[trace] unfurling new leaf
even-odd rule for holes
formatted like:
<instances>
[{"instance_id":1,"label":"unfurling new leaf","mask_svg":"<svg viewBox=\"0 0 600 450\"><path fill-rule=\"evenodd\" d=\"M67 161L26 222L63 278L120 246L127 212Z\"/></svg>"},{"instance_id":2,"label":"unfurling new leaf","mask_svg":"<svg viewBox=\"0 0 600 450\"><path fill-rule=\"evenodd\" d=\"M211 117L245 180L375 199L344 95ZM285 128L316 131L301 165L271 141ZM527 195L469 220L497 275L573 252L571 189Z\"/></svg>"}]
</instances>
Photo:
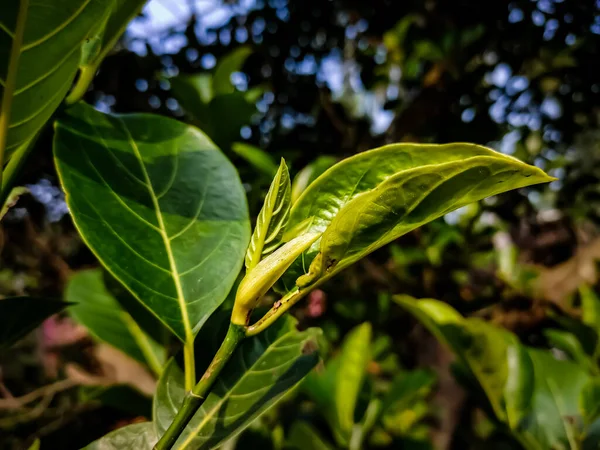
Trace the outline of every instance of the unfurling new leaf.
<instances>
[{"instance_id":1,"label":"unfurling new leaf","mask_svg":"<svg viewBox=\"0 0 600 450\"><path fill-rule=\"evenodd\" d=\"M248 271L252 270L260 261L261 259L270 254L281 244L282 238L289 216L291 205L291 187L288 169L283 158L278 170L273 180L264 202L264 204L259 214L249 247L246 253L245 264Z\"/></svg>"}]
</instances>

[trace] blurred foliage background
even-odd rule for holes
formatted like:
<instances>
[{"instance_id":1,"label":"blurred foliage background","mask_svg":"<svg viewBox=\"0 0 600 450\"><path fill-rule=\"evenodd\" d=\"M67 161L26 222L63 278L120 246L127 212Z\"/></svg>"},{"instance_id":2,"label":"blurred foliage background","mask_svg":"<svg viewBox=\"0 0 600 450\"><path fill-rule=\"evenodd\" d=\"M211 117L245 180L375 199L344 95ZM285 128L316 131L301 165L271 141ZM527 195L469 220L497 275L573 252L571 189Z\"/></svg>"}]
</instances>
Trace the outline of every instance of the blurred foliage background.
<instances>
[{"instance_id":1,"label":"blurred foliage background","mask_svg":"<svg viewBox=\"0 0 600 450\"><path fill-rule=\"evenodd\" d=\"M489 146L545 169L558 181L502 195L458 211L404 237L348 269L294 309L302 327L319 326L325 330L328 356L321 371L239 437L238 448L279 448L518 449L524 447L494 419L480 393L454 373L454 355L391 299L398 294L443 300L463 314L509 330L528 346L552 350L557 357L576 359L556 336L577 336L592 370L598 372L597 337L587 338L582 295L594 296L600 252L600 3L596 0L436 0L414 1L372 0L151 0L104 62L85 99L102 111L158 113L199 125L223 149L239 170L248 194L250 212L255 218L280 157L285 157L295 178L294 195L339 158L393 142L472 142ZM139 391L152 390L152 376L145 387L132 390L126 386L140 383L140 369L98 345L67 317L56 317L1 358L0 434L3 448L24 448L33 435L42 438L42 449L77 449L113 428L149 416L149 400ZM98 266L72 226L56 177L51 154L52 130L45 130L21 181L31 189L8 214L0 230L0 294L60 297L75 271ZM326 397L344 361L344 344L354 340L366 348L355 363L353 415L342 420L324 405L336 403ZM355 444L346 441L344 427L362 424ZM114 399L128 397L128 411L117 407ZM21 395L33 391L37 394L23 402Z\"/></svg>"}]
</instances>

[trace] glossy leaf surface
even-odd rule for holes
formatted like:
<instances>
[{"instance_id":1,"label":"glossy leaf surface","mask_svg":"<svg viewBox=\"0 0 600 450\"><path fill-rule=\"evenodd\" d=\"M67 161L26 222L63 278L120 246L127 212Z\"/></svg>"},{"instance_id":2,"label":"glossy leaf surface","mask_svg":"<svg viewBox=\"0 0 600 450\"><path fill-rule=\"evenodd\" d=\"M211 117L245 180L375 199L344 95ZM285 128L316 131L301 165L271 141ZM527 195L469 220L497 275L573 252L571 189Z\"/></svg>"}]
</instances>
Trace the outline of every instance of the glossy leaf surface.
<instances>
[{"instance_id":1,"label":"glossy leaf surface","mask_svg":"<svg viewBox=\"0 0 600 450\"><path fill-rule=\"evenodd\" d=\"M48 3L29 1L22 44L18 48L19 56L18 61L11 67L9 62L17 21L20 1L3 2L0 15L0 98L5 94L4 88L9 72L16 72L16 85L11 97L11 109L5 158L9 157L17 148L28 143L52 115L67 93L79 67L83 46L87 39L98 32L113 4L113 0L56 0Z\"/></svg>"},{"instance_id":2,"label":"glossy leaf surface","mask_svg":"<svg viewBox=\"0 0 600 450\"><path fill-rule=\"evenodd\" d=\"M249 237L249 228L245 195L234 167L204 134L195 128L170 119L151 115L106 115L82 104L77 104L57 123L54 145L56 163L74 221L82 237L108 270L120 281L182 340L189 339L226 297L238 274Z\"/></svg>"},{"instance_id":3,"label":"glossy leaf surface","mask_svg":"<svg viewBox=\"0 0 600 450\"><path fill-rule=\"evenodd\" d=\"M157 441L153 426L151 422L144 422L125 426L105 435L100 439L86 446L83 450L151 450Z\"/></svg>"},{"instance_id":4,"label":"glossy leaf surface","mask_svg":"<svg viewBox=\"0 0 600 450\"><path fill-rule=\"evenodd\" d=\"M25 297L9 297L11 298L0 299L0 349L8 347L14 343L41 324L48 317L63 310L69 304L60 301L37 298Z\"/></svg>"},{"instance_id":5,"label":"glossy leaf surface","mask_svg":"<svg viewBox=\"0 0 600 450\"><path fill-rule=\"evenodd\" d=\"M558 360L548 351L528 347L519 343L516 337L507 331L495 327L478 319L465 319L449 306L436 300L416 300L406 297L400 297L395 300L418 319L439 339L447 344L480 385L498 420L505 422L526 449L570 448L582 431L577 424L581 422L582 413L579 407L579 401L582 391L590 378L584 368L566 360Z\"/></svg>"},{"instance_id":6,"label":"glossy leaf surface","mask_svg":"<svg viewBox=\"0 0 600 450\"><path fill-rule=\"evenodd\" d=\"M262 258L272 253L281 243L282 238L289 216L291 205L291 184L288 169L282 158L281 163L267 194L262 208L258 216L252 237L246 253L245 261L246 269L251 270L259 263Z\"/></svg>"},{"instance_id":7,"label":"glossy leaf surface","mask_svg":"<svg viewBox=\"0 0 600 450\"><path fill-rule=\"evenodd\" d=\"M353 429L356 405L365 379L367 366L371 358L370 356L371 336L372 332L370 323L365 323L353 329L344 340L340 354L327 363L324 371L311 373L304 382L303 387L315 401L330 425L338 443L343 446L347 446Z\"/></svg>"},{"instance_id":8,"label":"glossy leaf surface","mask_svg":"<svg viewBox=\"0 0 600 450\"><path fill-rule=\"evenodd\" d=\"M288 227L292 227L309 217L314 217L309 230L324 232L320 241L314 244L304 257L304 266L299 262L291 267L284 280L287 287L291 288L298 277L306 272L306 261L313 261L318 252L323 252L320 267L311 267L313 281L326 273L330 276L376 249L418 227L466 204L513 189L553 180L539 169L487 148L471 144L426 145L412 144L396 144L358 154L335 165L324 173L307 188L293 206Z\"/></svg>"},{"instance_id":9,"label":"glossy leaf surface","mask_svg":"<svg viewBox=\"0 0 600 450\"><path fill-rule=\"evenodd\" d=\"M213 449L242 430L254 419L276 403L290 389L296 385L318 363L317 346L316 342L321 330L311 329L301 332L297 331L294 318L285 316L259 335L245 340L236 351L221 373L213 390L173 448L178 450L187 449ZM183 372L173 359L167 366L159 382L154 405L154 419L158 433L162 434L175 415L184 395ZM197 352L208 362L225 334L206 329L215 323L212 319L206 328L202 329L196 341L196 346L204 352ZM224 319L224 326L229 321Z\"/></svg>"},{"instance_id":10,"label":"glossy leaf surface","mask_svg":"<svg viewBox=\"0 0 600 450\"><path fill-rule=\"evenodd\" d=\"M79 323L86 327L93 336L117 348L140 362L147 364L158 374L166 361L166 349L144 332L128 312L124 310L105 286L101 269L94 269L79 272L72 276L65 290L65 300L75 304L69 308L70 315Z\"/></svg>"}]
</instances>

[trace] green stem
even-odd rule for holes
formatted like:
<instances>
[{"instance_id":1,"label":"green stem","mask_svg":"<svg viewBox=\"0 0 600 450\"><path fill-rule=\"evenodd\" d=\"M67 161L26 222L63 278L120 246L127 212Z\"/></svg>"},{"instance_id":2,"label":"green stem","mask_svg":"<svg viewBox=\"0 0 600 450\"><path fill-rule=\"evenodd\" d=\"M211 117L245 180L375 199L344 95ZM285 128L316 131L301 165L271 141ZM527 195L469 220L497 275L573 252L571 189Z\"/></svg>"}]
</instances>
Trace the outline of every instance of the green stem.
<instances>
[{"instance_id":1,"label":"green stem","mask_svg":"<svg viewBox=\"0 0 600 450\"><path fill-rule=\"evenodd\" d=\"M94 77L97 70L97 64L85 66L80 69L79 76L74 87L68 95L65 100L65 105L71 105L82 99L89 87Z\"/></svg>"},{"instance_id":2,"label":"green stem","mask_svg":"<svg viewBox=\"0 0 600 450\"><path fill-rule=\"evenodd\" d=\"M221 371L228 361L237 347L245 337L245 327L233 324L230 324L226 337L201 379L192 390L185 397L182 405L173 421L155 446L153 450L170 450L176 442L179 437L194 415L202 405Z\"/></svg>"},{"instance_id":3,"label":"green stem","mask_svg":"<svg viewBox=\"0 0 600 450\"><path fill-rule=\"evenodd\" d=\"M18 65L27 17L29 0L21 0L12 44L7 73L4 86L4 91L0 108L0 186L2 183L2 170L4 166L4 155L8 140L8 133L13 96L16 86L18 70Z\"/></svg>"},{"instance_id":4,"label":"green stem","mask_svg":"<svg viewBox=\"0 0 600 450\"><path fill-rule=\"evenodd\" d=\"M292 291L285 295L281 300L277 301L265 315L254 324L247 327L246 332L246 336L250 337L259 334L270 326L302 298L312 290L312 286L308 289L301 290L297 289Z\"/></svg>"},{"instance_id":5,"label":"green stem","mask_svg":"<svg viewBox=\"0 0 600 450\"><path fill-rule=\"evenodd\" d=\"M184 355L185 384L185 388L186 392L190 392L194 387L195 382L196 384L195 363L194 342L192 338L186 342L183 349Z\"/></svg>"}]
</instances>

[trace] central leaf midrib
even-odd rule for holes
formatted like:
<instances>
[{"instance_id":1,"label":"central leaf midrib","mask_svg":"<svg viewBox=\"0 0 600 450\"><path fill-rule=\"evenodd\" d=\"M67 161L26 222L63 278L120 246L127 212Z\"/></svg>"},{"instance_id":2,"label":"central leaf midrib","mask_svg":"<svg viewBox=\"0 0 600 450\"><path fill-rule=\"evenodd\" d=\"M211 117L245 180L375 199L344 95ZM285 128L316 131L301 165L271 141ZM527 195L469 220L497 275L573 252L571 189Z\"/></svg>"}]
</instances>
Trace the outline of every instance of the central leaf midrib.
<instances>
[{"instance_id":1,"label":"central leaf midrib","mask_svg":"<svg viewBox=\"0 0 600 450\"><path fill-rule=\"evenodd\" d=\"M178 302L181 310L182 320L184 326L185 340L190 343L193 339L193 335L189 318L185 297L179 276L177 265L173 254L170 241L167 233L159 203L140 152L123 119L119 119L126 134L129 142L139 162L142 173L155 210L158 223L159 232L165 246L171 270L171 274L176 290Z\"/></svg>"}]
</instances>

